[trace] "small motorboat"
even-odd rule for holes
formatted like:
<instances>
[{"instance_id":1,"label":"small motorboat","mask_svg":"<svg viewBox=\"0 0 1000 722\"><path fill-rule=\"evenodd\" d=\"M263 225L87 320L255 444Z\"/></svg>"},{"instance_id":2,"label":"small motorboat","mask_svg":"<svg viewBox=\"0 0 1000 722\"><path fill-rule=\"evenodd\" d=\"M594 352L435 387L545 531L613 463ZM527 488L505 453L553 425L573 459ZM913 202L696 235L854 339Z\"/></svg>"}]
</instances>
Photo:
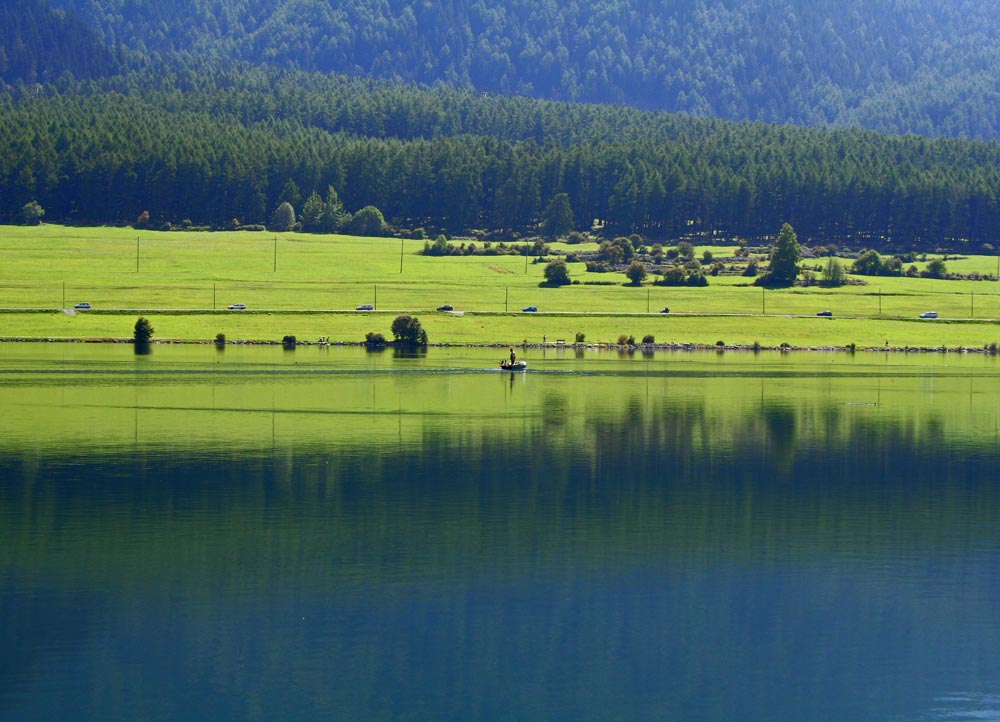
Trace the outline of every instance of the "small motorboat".
<instances>
[{"instance_id":1,"label":"small motorboat","mask_svg":"<svg viewBox=\"0 0 1000 722\"><path fill-rule=\"evenodd\" d=\"M507 371L519 371L526 370L527 366L527 362L523 360L518 360L513 362L505 360L500 362L500 369Z\"/></svg>"}]
</instances>

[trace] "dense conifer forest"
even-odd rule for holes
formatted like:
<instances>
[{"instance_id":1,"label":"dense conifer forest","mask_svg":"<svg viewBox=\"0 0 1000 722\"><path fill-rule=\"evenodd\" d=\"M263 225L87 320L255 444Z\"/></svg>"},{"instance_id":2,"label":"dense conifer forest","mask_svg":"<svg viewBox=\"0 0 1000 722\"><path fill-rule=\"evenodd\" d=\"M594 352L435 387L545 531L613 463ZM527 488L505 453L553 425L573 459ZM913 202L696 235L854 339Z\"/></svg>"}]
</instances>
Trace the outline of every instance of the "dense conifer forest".
<instances>
[{"instance_id":1,"label":"dense conifer forest","mask_svg":"<svg viewBox=\"0 0 1000 722\"><path fill-rule=\"evenodd\" d=\"M422 229L458 235L474 229L526 234L543 232L545 211L554 197L566 194L576 230L601 229L606 235L637 232L658 240L698 235L710 239L772 236L787 220L806 241L892 249L977 248L1000 241L1000 146L996 142L880 133L858 128L810 128L674 114L618 105L540 100L447 85L447 72L428 85L272 67L321 63L284 63L272 51L292 4L266 0L237 3L180 2L188 11L167 13L159 2L117 4L95 1L62 11L36 0L23 4L21 18L4 29L5 84L0 93L0 221L23 220L26 204L38 203L47 222L243 227L268 223L282 203L291 207L305 230L330 230L367 205L377 209L398 233ZM227 52L240 57L239 38L250 37L251 16L270 30L256 34L270 66L221 60ZM368 15L406 14L409 4L375 3ZM314 26L325 21L318 4L295 5ZM459 4L437 3L433 11L466 13ZM11 48L34 47L11 63ZM183 33L174 26L176 15L189 23ZM209 53L212 38L229 39ZM352 34L368 26L354 18Z\"/></svg>"},{"instance_id":2,"label":"dense conifer forest","mask_svg":"<svg viewBox=\"0 0 1000 722\"><path fill-rule=\"evenodd\" d=\"M236 61L285 69L339 73L569 101L609 103L720 118L811 125L858 125L886 132L1000 138L1000 35L996 31L996 4L990 0L842 0L834 4L801 0L434 0L53 0L52 5L74 11L113 48L125 48L132 63L170 57L218 65Z\"/></svg>"}]
</instances>

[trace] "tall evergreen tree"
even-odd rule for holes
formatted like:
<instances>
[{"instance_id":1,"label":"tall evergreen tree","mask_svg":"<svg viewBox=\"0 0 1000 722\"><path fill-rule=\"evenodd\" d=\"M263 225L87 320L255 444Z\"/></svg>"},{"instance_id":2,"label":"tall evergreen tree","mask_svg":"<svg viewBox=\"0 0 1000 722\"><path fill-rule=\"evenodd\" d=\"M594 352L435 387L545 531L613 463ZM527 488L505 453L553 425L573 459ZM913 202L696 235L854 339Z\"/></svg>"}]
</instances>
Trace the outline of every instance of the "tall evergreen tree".
<instances>
[{"instance_id":1,"label":"tall evergreen tree","mask_svg":"<svg viewBox=\"0 0 1000 722\"><path fill-rule=\"evenodd\" d=\"M791 225L786 222L782 227L775 241L770 258L769 271L764 275L759 277L754 285L777 286L789 286L793 284L799 272L798 264L801 257L801 249L798 243L797 236Z\"/></svg>"}]
</instances>

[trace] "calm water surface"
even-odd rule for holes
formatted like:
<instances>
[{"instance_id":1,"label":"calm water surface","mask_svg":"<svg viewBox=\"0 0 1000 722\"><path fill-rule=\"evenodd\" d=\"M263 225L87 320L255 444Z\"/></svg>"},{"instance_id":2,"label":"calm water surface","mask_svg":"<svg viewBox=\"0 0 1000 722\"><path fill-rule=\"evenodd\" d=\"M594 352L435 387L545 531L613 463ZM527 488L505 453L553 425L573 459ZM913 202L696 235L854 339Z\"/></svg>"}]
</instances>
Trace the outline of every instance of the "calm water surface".
<instances>
[{"instance_id":1,"label":"calm water surface","mask_svg":"<svg viewBox=\"0 0 1000 722\"><path fill-rule=\"evenodd\" d=\"M764 720L879 721L1000 720L1000 360L978 356L699 354L530 351L528 373L512 375L493 370L503 350L435 349L411 359L353 349L158 347L139 358L126 346L2 344L0 348L0 720Z\"/></svg>"}]
</instances>

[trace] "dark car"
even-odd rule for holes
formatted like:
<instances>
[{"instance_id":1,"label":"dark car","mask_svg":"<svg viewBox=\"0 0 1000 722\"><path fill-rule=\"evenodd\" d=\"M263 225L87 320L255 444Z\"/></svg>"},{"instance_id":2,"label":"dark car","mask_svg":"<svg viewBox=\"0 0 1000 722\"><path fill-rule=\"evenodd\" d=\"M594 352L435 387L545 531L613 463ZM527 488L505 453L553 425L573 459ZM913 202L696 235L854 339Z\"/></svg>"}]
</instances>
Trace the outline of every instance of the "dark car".
<instances>
[{"instance_id":1,"label":"dark car","mask_svg":"<svg viewBox=\"0 0 1000 722\"><path fill-rule=\"evenodd\" d=\"M356 307L356 310L361 311L369 311L373 310L373 305L371 304L363 304Z\"/></svg>"},{"instance_id":2,"label":"dark car","mask_svg":"<svg viewBox=\"0 0 1000 722\"><path fill-rule=\"evenodd\" d=\"M826 317L832 317L832 311L826 310L817 313L817 316Z\"/></svg>"},{"instance_id":3,"label":"dark car","mask_svg":"<svg viewBox=\"0 0 1000 722\"><path fill-rule=\"evenodd\" d=\"M87 310L93 308L89 302L83 302L75 304L74 308L78 310Z\"/></svg>"},{"instance_id":4,"label":"dark car","mask_svg":"<svg viewBox=\"0 0 1000 722\"><path fill-rule=\"evenodd\" d=\"M660 313L664 314L669 313L669 308L667 307L665 307L660 310Z\"/></svg>"},{"instance_id":5,"label":"dark car","mask_svg":"<svg viewBox=\"0 0 1000 722\"><path fill-rule=\"evenodd\" d=\"M449 304L447 304L437 307L437 311L454 311L453 306Z\"/></svg>"},{"instance_id":6,"label":"dark car","mask_svg":"<svg viewBox=\"0 0 1000 722\"><path fill-rule=\"evenodd\" d=\"M537 312L538 310L536 306L528 306L524 308L521 310L524 312Z\"/></svg>"},{"instance_id":7,"label":"dark car","mask_svg":"<svg viewBox=\"0 0 1000 722\"><path fill-rule=\"evenodd\" d=\"M920 314L920 319L934 319L938 318L938 313L934 311L928 311Z\"/></svg>"}]
</instances>

